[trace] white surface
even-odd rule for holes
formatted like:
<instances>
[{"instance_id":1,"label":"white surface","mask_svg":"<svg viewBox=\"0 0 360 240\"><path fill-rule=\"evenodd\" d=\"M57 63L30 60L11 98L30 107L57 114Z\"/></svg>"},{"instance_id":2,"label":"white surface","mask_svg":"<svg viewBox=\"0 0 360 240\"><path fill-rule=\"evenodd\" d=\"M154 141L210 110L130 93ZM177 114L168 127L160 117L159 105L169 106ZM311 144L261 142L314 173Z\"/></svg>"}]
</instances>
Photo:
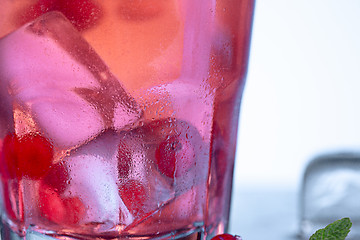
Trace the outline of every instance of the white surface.
<instances>
[{"instance_id":1,"label":"white surface","mask_svg":"<svg viewBox=\"0 0 360 240\"><path fill-rule=\"evenodd\" d=\"M236 188L234 190L232 210L229 233L239 235L245 240L299 240L297 237L298 232L297 205L297 192L288 190L259 188L253 189Z\"/></svg>"},{"instance_id":2,"label":"white surface","mask_svg":"<svg viewBox=\"0 0 360 240\"><path fill-rule=\"evenodd\" d=\"M235 177L236 185L277 187L291 189L297 188L305 165L314 155L331 150L353 148L360 148L360 84L360 0L328 0L324 1L314 0L291 1L283 0L257 0L255 8L255 13L249 70L242 105Z\"/></svg>"},{"instance_id":3,"label":"white surface","mask_svg":"<svg viewBox=\"0 0 360 240\"><path fill-rule=\"evenodd\" d=\"M243 98L239 132L233 201L231 216L230 233L242 235L245 240L292 240L298 230L298 195L301 178L307 162L320 153L346 149L360 149L360 64L360 0L329 0L323 1L313 0L290 1L286 0L256 0L249 70Z\"/></svg>"}]
</instances>

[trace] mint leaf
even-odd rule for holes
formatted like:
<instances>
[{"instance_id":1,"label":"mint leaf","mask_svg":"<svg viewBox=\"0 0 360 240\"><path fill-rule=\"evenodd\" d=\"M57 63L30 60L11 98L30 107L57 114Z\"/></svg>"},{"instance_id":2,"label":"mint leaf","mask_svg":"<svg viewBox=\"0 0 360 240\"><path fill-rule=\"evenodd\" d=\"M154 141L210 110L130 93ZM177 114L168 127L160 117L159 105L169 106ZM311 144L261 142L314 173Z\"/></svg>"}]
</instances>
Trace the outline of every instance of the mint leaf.
<instances>
[{"instance_id":1,"label":"mint leaf","mask_svg":"<svg viewBox=\"0 0 360 240\"><path fill-rule=\"evenodd\" d=\"M350 231L352 224L349 218L344 218L339 220L338 220L328 225L324 228L317 231L311 236L309 240L344 240Z\"/></svg>"}]
</instances>

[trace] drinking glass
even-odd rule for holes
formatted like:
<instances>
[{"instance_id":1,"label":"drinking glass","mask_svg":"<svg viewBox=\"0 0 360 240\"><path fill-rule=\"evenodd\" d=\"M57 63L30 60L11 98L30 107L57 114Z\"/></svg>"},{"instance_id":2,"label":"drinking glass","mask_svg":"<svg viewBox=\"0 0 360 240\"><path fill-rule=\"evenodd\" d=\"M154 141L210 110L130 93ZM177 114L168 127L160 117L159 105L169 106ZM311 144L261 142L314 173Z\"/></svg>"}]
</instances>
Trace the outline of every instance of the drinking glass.
<instances>
[{"instance_id":1,"label":"drinking glass","mask_svg":"<svg viewBox=\"0 0 360 240\"><path fill-rule=\"evenodd\" d=\"M227 230L228 224L239 110L247 69L254 0L18 0L2 0L0 11L0 131L1 218L3 224L2 239L34 239L34 236L46 235L59 239L207 239Z\"/></svg>"}]
</instances>

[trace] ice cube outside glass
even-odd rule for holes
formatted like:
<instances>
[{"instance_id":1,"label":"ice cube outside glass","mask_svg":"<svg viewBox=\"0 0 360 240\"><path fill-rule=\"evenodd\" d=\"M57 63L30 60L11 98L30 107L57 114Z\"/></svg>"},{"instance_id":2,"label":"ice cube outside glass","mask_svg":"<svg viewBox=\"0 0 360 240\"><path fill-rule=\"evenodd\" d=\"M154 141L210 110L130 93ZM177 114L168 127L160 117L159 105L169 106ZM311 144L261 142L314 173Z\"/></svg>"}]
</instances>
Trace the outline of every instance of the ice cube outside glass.
<instances>
[{"instance_id":1,"label":"ice cube outside glass","mask_svg":"<svg viewBox=\"0 0 360 240\"><path fill-rule=\"evenodd\" d=\"M229 217L232 181L240 104L247 70L254 0L102 0L2 0L0 11L0 117L0 194L2 229L2 239L44 239L48 236L57 239L208 239L227 230Z\"/></svg>"},{"instance_id":2,"label":"ice cube outside glass","mask_svg":"<svg viewBox=\"0 0 360 240\"><path fill-rule=\"evenodd\" d=\"M360 211L360 153L357 151L344 151L342 152L333 152L319 155L310 161L305 170L301 187L300 202L300 231L301 239L308 239L317 230L335 221L348 216L352 222L352 227L347 239L359 239L360 235L359 227Z\"/></svg>"}]
</instances>

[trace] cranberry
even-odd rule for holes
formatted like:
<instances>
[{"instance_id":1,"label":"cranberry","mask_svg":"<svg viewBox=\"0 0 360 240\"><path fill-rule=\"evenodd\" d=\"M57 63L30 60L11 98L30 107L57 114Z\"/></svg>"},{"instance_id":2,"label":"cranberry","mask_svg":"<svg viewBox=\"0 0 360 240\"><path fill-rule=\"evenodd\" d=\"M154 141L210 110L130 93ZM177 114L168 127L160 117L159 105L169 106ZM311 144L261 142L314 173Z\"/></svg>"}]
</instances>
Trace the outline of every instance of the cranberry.
<instances>
[{"instance_id":1,"label":"cranberry","mask_svg":"<svg viewBox=\"0 0 360 240\"><path fill-rule=\"evenodd\" d=\"M51 167L47 175L44 177L43 182L48 186L49 186L54 189L54 191L58 192L60 194L64 192L68 185L69 175L69 173L67 167L62 163L64 162L59 162Z\"/></svg>"},{"instance_id":2,"label":"cranberry","mask_svg":"<svg viewBox=\"0 0 360 240\"><path fill-rule=\"evenodd\" d=\"M39 208L41 216L52 222L56 223L60 225L71 225L78 224L80 220L86 214L86 209L82 201L78 197L62 198L57 192L50 188L45 186L40 187L39 196Z\"/></svg>"},{"instance_id":3,"label":"cranberry","mask_svg":"<svg viewBox=\"0 0 360 240\"><path fill-rule=\"evenodd\" d=\"M132 179L130 179L119 187L119 193L124 203L129 210L131 212L136 215L144 213L144 204L146 200L147 200L149 195L144 186L140 181Z\"/></svg>"},{"instance_id":4,"label":"cranberry","mask_svg":"<svg viewBox=\"0 0 360 240\"><path fill-rule=\"evenodd\" d=\"M227 233L223 234L217 235L210 240L240 240L242 239L238 236L234 236L230 234L226 234Z\"/></svg>"},{"instance_id":5,"label":"cranberry","mask_svg":"<svg viewBox=\"0 0 360 240\"><path fill-rule=\"evenodd\" d=\"M35 4L26 9L19 22L21 24L31 21L45 13L51 11L59 11L63 13L72 23L79 31L85 30L95 25L102 16L102 11L99 5L92 0L38 0Z\"/></svg>"},{"instance_id":6,"label":"cranberry","mask_svg":"<svg viewBox=\"0 0 360 240\"><path fill-rule=\"evenodd\" d=\"M67 215L67 219L65 222L68 224L78 224L80 220L84 217L86 213L86 209L84 204L79 197L73 197L69 198L65 198L64 200L64 204L66 211Z\"/></svg>"},{"instance_id":7,"label":"cranberry","mask_svg":"<svg viewBox=\"0 0 360 240\"><path fill-rule=\"evenodd\" d=\"M151 122L143 127L144 135L148 136L144 140L153 145L156 143L155 155L154 157L159 171L164 175L171 178L182 176L193 167L195 167L196 162L201 157L203 140L195 127L184 121L170 118L166 119L162 119Z\"/></svg>"},{"instance_id":8,"label":"cranberry","mask_svg":"<svg viewBox=\"0 0 360 240\"><path fill-rule=\"evenodd\" d=\"M64 205L58 193L51 189L45 187L45 189L41 189L39 193L39 207L41 215L42 216L49 220L53 222L60 223L64 221L66 217L65 215Z\"/></svg>"},{"instance_id":9,"label":"cranberry","mask_svg":"<svg viewBox=\"0 0 360 240\"><path fill-rule=\"evenodd\" d=\"M194 160L195 155L193 146L189 142L182 138L178 136L171 136L159 144L158 148L156 149L155 156L159 170L165 175L169 177L176 177L181 176L184 172L190 168ZM182 166L178 164L178 160L184 161ZM180 169L176 169L176 167L180 167Z\"/></svg>"},{"instance_id":10,"label":"cranberry","mask_svg":"<svg viewBox=\"0 0 360 240\"><path fill-rule=\"evenodd\" d=\"M3 176L20 179L21 177L26 176L32 179L37 179L42 177L47 174L49 170L52 163L53 157L53 145L44 137L38 134L27 134L20 137L15 134L8 134L4 139L3 143L3 147L0 159L0 164L4 166L0 170Z\"/></svg>"}]
</instances>

